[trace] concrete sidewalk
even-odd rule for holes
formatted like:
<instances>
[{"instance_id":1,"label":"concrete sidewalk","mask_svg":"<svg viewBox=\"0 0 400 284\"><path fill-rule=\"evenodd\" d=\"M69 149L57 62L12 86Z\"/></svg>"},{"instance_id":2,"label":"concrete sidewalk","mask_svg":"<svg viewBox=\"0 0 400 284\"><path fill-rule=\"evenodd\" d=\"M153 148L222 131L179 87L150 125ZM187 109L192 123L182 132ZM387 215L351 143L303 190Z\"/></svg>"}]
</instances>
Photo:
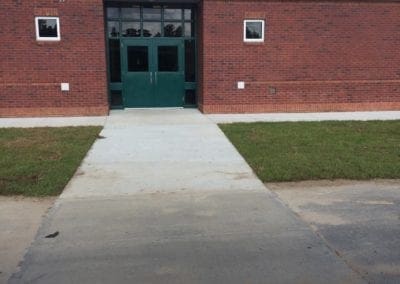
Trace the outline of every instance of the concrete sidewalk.
<instances>
[{"instance_id":1,"label":"concrete sidewalk","mask_svg":"<svg viewBox=\"0 0 400 284\"><path fill-rule=\"evenodd\" d=\"M105 137L96 142L73 179L46 218L33 244L25 257L21 270L10 279L10 283L223 283L357 283L363 280L355 273L316 236L309 227L273 196L256 177L246 163L215 124L196 110L129 110L112 112L101 135ZM60 232L54 239L44 237L55 232Z\"/></svg>"},{"instance_id":2,"label":"concrete sidewalk","mask_svg":"<svg viewBox=\"0 0 400 284\"><path fill-rule=\"evenodd\" d=\"M21 118L0 118L0 128L23 128L46 127L58 127L81 126L104 126L108 117L106 116L95 116L91 117L89 116L87 117L43 117Z\"/></svg>"},{"instance_id":3,"label":"concrete sidewalk","mask_svg":"<svg viewBox=\"0 0 400 284\"><path fill-rule=\"evenodd\" d=\"M268 184L269 188L275 192L281 200L287 204L299 217L312 226L346 262L351 268L361 273L368 283L400 284L400 180L347 181L341 180L334 181L310 181L291 183Z\"/></svg>"},{"instance_id":4,"label":"concrete sidewalk","mask_svg":"<svg viewBox=\"0 0 400 284\"><path fill-rule=\"evenodd\" d=\"M369 111L365 112L333 112L311 113L258 113L236 114L210 114L206 116L216 123L233 123L242 122L246 123L253 122L285 122L308 121L360 121L383 120L400 120L400 111Z\"/></svg>"}]
</instances>

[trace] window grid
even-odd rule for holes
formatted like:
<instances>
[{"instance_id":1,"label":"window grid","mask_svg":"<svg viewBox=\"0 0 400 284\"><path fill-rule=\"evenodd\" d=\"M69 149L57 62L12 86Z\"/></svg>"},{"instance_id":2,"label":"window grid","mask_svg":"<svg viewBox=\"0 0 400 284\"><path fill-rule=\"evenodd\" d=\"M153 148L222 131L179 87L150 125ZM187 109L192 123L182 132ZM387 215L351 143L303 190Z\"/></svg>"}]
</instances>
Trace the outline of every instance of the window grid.
<instances>
[{"instance_id":1,"label":"window grid","mask_svg":"<svg viewBox=\"0 0 400 284\"><path fill-rule=\"evenodd\" d=\"M143 13L143 9L147 7L140 6L140 19L122 19L122 8L132 8L130 7L106 7L109 8L118 8L118 18L114 17L107 17L107 34L108 38L119 38L124 37L122 34L123 30L122 29L122 23L140 23L140 38L144 38L143 31L143 23L161 23L161 37L164 37L164 32L165 22L170 23L181 23L182 27L182 37L187 38L196 38L193 34L195 31L194 23L195 21L193 11L193 9L189 7L187 8L179 8L181 13L181 20L173 19L169 19L165 20L165 9L170 9L165 6L161 6L161 16L160 20L152 20L144 19ZM108 33L108 28L109 22L119 22L119 31L117 36L111 36L109 32ZM191 19L185 19L185 9L191 10ZM186 24L190 24L191 36L186 36L186 29L185 31Z\"/></svg>"}]
</instances>

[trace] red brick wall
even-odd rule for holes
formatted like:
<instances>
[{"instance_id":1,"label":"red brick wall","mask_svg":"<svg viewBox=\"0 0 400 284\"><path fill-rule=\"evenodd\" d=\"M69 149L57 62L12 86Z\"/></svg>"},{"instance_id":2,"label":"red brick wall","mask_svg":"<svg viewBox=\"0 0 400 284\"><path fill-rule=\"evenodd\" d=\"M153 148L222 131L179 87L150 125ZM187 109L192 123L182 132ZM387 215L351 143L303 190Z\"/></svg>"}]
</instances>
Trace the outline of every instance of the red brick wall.
<instances>
[{"instance_id":1,"label":"red brick wall","mask_svg":"<svg viewBox=\"0 0 400 284\"><path fill-rule=\"evenodd\" d=\"M1 0L0 11L0 116L29 116L52 115L106 115L108 111L103 8L102 0L73 0L61 1L47 0L33 1ZM35 16L56 16L60 16L61 36L61 42L36 42L35 26L34 21ZM70 82L70 92L63 93L60 89L60 82Z\"/></svg>"},{"instance_id":2,"label":"red brick wall","mask_svg":"<svg viewBox=\"0 0 400 284\"><path fill-rule=\"evenodd\" d=\"M205 24L201 26L202 39L200 80L201 94L199 101L200 109L207 113L213 112L348 111L373 110L400 110L400 3L380 1L325 1L321 2L309 1L226 1L204 0L201 15ZM261 44L243 43L243 20L248 18L263 18L266 22L265 42ZM246 81L245 90L237 90L236 81Z\"/></svg>"}]
</instances>

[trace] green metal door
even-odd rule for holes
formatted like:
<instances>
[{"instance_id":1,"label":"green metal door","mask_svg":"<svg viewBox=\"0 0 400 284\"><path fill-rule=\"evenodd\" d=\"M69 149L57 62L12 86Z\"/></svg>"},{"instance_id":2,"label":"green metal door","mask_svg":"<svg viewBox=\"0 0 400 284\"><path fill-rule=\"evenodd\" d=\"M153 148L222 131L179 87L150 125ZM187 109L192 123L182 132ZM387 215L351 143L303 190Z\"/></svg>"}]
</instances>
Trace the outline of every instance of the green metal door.
<instances>
[{"instance_id":1,"label":"green metal door","mask_svg":"<svg viewBox=\"0 0 400 284\"><path fill-rule=\"evenodd\" d=\"M183 40L179 39L154 39L153 49L155 53L155 90L156 106L161 107L172 107L183 106L184 94L184 71Z\"/></svg>"},{"instance_id":2,"label":"green metal door","mask_svg":"<svg viewBox=\"0 0 400 284\"><path fill-rule=\"evenodd\" d=\"M183 43L183 39L172 39L151 38L147 39L126 39L121 41L122 47L121 59L122 61L122 75L124 107L178 107L183 106L184 90L184 64Z\"/></svg>"},{"instance_id":3,"label":"green metal door","mask_svg":"<svg viewBox=\"0 0 400 284\"><path fill-rule=\"evenodd\" d=\"M151 40L134 40L123 40L121 49L122 69L123 95L125 107L150 107L154 106L154 84L153 80L154 58L152 54Z\"/></svg>"}]
</instances>

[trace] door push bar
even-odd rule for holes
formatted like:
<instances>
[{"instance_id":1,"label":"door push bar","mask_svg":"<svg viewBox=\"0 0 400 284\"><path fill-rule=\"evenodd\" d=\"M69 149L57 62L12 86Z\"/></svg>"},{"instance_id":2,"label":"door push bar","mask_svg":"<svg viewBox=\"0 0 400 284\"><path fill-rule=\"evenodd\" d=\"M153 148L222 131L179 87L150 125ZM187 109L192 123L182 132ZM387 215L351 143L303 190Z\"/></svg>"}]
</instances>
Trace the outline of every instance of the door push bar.
<instances>
[{"instance_id":1,"label":"door push bar","mask_svg":"<svg viewBox=\"0 0 400 284\"><path fill-rule=\"evenodd\" d=\"M153 72L150 72L150 83L153 84ZM154 72L155 74L154 73L155 77L155 84L159 83L158 82L157 77L158 77L157 72Z\"/></svg>"}]
</instances>

